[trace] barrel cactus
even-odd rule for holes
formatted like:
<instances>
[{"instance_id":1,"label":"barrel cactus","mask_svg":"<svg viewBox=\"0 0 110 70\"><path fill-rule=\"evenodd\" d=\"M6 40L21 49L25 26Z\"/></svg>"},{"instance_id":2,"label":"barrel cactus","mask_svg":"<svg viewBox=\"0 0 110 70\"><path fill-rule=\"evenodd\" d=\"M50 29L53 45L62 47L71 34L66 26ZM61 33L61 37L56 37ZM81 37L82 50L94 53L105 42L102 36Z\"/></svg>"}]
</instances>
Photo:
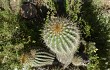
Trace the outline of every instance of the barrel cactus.
<instances>
[{"instance_id":1,"label":"barrel cactus","mask_svg":"<svg viewBox=\"0 0 110 70\"><path fill-rule=\"evenodd\" d=\"M77 26L76 27L76 23L74 23L71 21L65 18L53 17L51 20L47 20L46 24L44 25L44 29L42 31L42 35L44 42L50 50L54 52L55 53L57 58L61 63L65 64L64 67L68 66L71 62L74 54L77 50L80 42L80 32Z\"/></svg>"},{"instance_id":2,"label":"barrel cactus","mask_svg":"<svg viewBox=\"0 0 110 70\"><path fill-rule=\"evenodd\" d=\"M38 67L48 65L52 65L53 62L55 57L54 58L54 54L47 52L43 52L40 50L35 51L37 50L31 50L30 53L25 53L21 55L20 60L21 64L23 64L23 69L26 70L27 70L32 67Z\"/></svg>"},{"instance_id":3,"label":"barrel cactus","mask_svg":"<svg viewBox=\"0 0 110 70\"><path fill-rule=\"evenodd\" d=\"M84 59L81 57L77 55L73 57L72 64L75 66L87 66L87 64L89 61Z\"/></svg>"}]
</instances>

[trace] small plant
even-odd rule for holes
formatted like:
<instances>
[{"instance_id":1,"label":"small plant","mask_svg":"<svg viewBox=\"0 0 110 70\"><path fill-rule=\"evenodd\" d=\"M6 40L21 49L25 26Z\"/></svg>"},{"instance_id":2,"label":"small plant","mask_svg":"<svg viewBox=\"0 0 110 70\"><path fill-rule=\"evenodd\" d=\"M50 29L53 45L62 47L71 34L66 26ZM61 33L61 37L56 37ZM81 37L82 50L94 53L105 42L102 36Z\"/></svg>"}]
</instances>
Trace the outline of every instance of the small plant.
<instances>
[{"instance_id":1,"label":"small plant","mask_svg":"<svg viewBox=\"0 0 110 70\"><path fill-rule=\"evenodd\" d=\"M73 57L72 64L75 66L87 66L88 61L85 60L81 57L77 55Z\"/></svg>"},{"instance_id":2,"label":"small plant","mask_svg":"<svg viewBox=\"0 0 110 70\"><path fill-rule=\"evenodd\" d=\"M37 52L34 48L34 50L30 50L30 52L29 53L25 53L21 55L20 60L21 64L23 64L23 67L22 68L26 70L27 69L29 69L33 67L39 67L48 65L52 65L53 62L55 57L54 54L52 54L48 52L44 52L44 50L37 50Z\"/></svg>"}]
</instances>

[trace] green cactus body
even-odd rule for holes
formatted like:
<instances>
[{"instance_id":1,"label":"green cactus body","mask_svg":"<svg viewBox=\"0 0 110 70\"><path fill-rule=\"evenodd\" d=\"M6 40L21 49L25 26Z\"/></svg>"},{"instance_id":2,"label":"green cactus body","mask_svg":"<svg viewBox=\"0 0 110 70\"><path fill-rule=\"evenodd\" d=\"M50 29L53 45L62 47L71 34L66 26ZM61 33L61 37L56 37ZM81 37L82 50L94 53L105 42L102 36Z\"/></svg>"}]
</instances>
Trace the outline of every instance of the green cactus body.
<instances>
[{"instance_id":1,"label":"green cactus body","mask_svg":"<svg viewBox=\"0 0 110 70\"><path fill-rule=\"evenodd\" d=\"M80 42L80 34L78 28L77 28L75 23L71 22L71 21L64 18L54 18L52 19L46 22L49 22L45 24L44 27L43 32L42 30L43 34L42 32L43 39L45 43L50 49L52 51L56 54L58 60L64 64L69 65L67 64L71 63L73 56L74 53L76 52Z\"/></svg>"},{"instance_id":2,"label":"green cactus body","mask_svg":"<svg viewBox=\"0 0 110 70\"><path fill-rule=\"evenodd\" d=\"M31 50L30 54L23 54L21 57L21 62L23 65L23 69L31 68L32 67L38 67L48 65L52 65L53 62L55 57L52 53L44 52L43 52L40 50L35 51L37 50Z\"/></svg>"}]
</instances>

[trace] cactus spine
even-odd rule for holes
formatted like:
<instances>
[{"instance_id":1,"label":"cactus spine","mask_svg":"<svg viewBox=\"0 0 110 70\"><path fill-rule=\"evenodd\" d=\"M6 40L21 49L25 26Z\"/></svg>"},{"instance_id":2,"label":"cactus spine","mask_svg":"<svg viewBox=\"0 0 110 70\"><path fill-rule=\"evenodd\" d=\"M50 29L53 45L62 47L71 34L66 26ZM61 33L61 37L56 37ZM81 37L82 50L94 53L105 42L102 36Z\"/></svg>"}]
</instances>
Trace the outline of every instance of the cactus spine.
<instances>
[{"instance_id":1,"label":"cactus spine","mask_svg":"<svg viewBox=\"0 0 110 70\"><path fill-rule=\"evenodd\" d=\"M44 41L47 46L48 47L49 47L51 51L53 51L56 55L57 59L62 63L66 65L64 67L68 66L71 62L74 54L76 52L80 42L80 34L78 28L77 29L76 24L71 21L64 18L53 18L50 20L46 22L49 22L45 24L44 27L43 31L42 32L42 36ZM68 58L69 56L69 60Z\"/></svg>"}]
</instances>

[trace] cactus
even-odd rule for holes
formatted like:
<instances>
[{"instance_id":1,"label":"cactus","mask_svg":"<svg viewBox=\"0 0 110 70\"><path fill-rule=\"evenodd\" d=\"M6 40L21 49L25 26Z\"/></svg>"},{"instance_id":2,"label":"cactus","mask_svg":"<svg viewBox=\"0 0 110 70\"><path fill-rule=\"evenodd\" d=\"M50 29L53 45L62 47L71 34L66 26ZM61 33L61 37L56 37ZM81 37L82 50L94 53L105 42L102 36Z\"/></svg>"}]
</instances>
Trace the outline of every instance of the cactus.
<instances>
[{"instance_id":1,"label":"cactus","mask_svg":"<svg viewBox=\"0 0 110 70\"><path fill-rule=\"evenodd\" d=\"M52 65L53 62L55 57L53 54L46 52L42 52L43 50L42 51L40 50L35 51L37 50L31 50L30 53L28 53L22 54L20 58L21 64L23 64L23 69L28 69L32 67L37 67L49 65Z\"/></svg>"},{"instance_id":2,"label":"cactus","mask_svg":"<svg viewBox=\"0 0 110 70\"><path fill-rule=\"evenodd\" d=\"M66 19L67 18L60 18L56 17L58 18L53 18L50 20L46 22L49 22L44 25L44 29L42 31L42 35L44 42L47 46L48 48L55 53L57 58L61 63L65 64L64 68L65 67L68 66L71 62L74 54L77 50L80 42L80 35L79 30L76 26L76 24L71 21ZM68 58L69 56L69 60Z\"/></svg>"},{"instance_id":3,"label":"cactus","mask_svg":"<svg viewBox=\"0 0 110 70\"><path fill-rule=\"evenodd\" d=\"M72 62L73 65L76 66L87 66L87 61L82 58L79 56L74 56Z\"/></svg>"}]
</instances>

